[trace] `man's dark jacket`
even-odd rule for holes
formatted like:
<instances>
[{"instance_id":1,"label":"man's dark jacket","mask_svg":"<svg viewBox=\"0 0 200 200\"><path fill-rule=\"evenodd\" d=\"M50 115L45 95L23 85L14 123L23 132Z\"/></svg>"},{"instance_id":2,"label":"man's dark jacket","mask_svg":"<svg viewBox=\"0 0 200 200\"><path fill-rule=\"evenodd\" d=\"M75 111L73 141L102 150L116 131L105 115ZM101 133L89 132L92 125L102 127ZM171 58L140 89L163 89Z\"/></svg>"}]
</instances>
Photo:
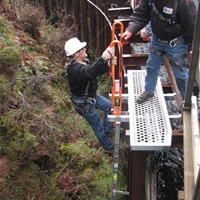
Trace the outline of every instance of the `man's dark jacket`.
<instances>
[{"instance_id":1,"label":"man's dark jacket","mask_svg":"<svg viewBox=\"0 0 200 200\"><path fill-rule=\"evenodd\" d=\"M82 97L85 95L85 91L88 83L89 81L88 96L89 97L95 98L98 87L97 82L97 76L101 75L109 71L109 67L108 63L104 61L100 56L94 63L90 64L91 63L83 64L79 63L75 61L72 61L67 67L66 73L68 82L69 84L70 90L72 94L78 97Z\"/></svg>"},{"instance_id":2,"label":"man's dark jacket","mask_svg":"<svg viewBox=\"0 0 200 200\"><path fill-rule=\"evenodd\" d=\"M157 37L161 39L168 40L176 38L179 36L183 35L187 43L191 43L192 41L194 29L195 28L196 16L197 11L194 3L193 0L178 0L178 3L176 11L176 23L174 24L170 24L167 22L162 21L156 14L153 10L151 5L149 4L150 0L140 0L139 4L135 9L131 17L129 25L126 30L130 31L134 35L138 32L150 21L151 21L152 31ZM157 9L162 15L165 18L171 18L172 14L169 12L174 6L173 1L176 1L174 0L153 0L154 3Z\"/></svg>"}]
</instances>

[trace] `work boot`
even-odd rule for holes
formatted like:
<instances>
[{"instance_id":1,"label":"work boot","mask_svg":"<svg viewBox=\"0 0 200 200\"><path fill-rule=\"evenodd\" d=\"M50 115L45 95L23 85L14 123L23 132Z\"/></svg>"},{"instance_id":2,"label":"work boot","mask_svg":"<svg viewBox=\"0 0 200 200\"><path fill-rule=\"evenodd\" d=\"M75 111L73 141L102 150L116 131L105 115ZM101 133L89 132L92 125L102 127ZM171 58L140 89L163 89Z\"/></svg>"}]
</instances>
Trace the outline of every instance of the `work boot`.
<instances>
[{"instance_id":1,"label":"work boot","mask_svg":"<svg viewBox=\"0 0 200 200\"><path fill-rule=\"evenodd\" d=\"M114 152L114 147L111 149L107 150L103 149L104 153L111 154L115 153Z\"/></svg>"},{"instance_id":2,"label":"work boot","mask_svg":"<svg viewBox=\"0 0 200 200\"><path fill-rule=\"evenodd\" d=\"M113 148L112 148L108 150L103 149L104 153L110 154L114 154L115 152L114 146ZM118 153L120 154L126 151L126 148L122 147L118 147L119 149L118 150L119 152Z\"/></svg>"},{"instance_id":3,"label":"work boot","mask_svg":"<svg viewBox=\"0 0 200 200\"><path fill-rule=\"evenodd\" d=\"M153 97L155 95L153 94L149 94L144 91L143 93L138 96L136 101L137 101L138 104L140 104L148 100L148 99Z\"/></svg>"},{"instance_id":4,"label":"work boot","mask_svg":"<svg viewBox=\"0 0 200 200\"><path fill-rule=\"evenodd\" d=\"M105 132L108 137L112 137L115 133L116 132L116 128L115 127L109 132ZM120 135L124 132L124 128L120 127Z\"/></svg>"}]
</instances>

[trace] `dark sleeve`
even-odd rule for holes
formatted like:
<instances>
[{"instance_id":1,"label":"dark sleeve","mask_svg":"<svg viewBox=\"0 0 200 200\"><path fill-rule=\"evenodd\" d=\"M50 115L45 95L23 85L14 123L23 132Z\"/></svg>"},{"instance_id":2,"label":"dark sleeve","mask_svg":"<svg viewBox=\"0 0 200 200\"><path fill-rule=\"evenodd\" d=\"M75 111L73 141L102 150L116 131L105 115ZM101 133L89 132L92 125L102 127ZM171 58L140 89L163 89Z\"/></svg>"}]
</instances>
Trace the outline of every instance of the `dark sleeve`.
<instances>
[{"instance_id":1,"label":"dark sleeve","mask_svg":"<svg viewBox=\"0 0 200 200\"><path fill-rule=\"evenodd\" d=\"M109 71L109 67L108 63L103 60L103 58L99 57L96 61L89 65L82 65L80 68L80 73L79 71L80 79L92 79Z\"/></svg>"},{"instance_id":2,"label":"dark sleeve","mask_svg":"<svg viewBox=\"0 0 200 200\"><path fill-rule=\"evenodd\" d=\"M192 41L195 27L197 12L195 5L193 1L194 0L179 0L178 9L178 15L180 22L181 28L187 43L191 43Z\"/></svg>"},{"instance_id":3,"label":"dark sleeve","mask_svg":"<svg viewBox=\"0 0 200 200\"><path fill-rule=\"evenodd\" d=\"M102 59L104 58L100 57L94 62L94 63L87 67L87 72L89 77L92 78L96 78L96 77L105 73L109 71L109 66L107 62Z\"/></svg>"},{"instance_id":4,"label":"dark sleeve","mask_svg":"<svg viewBox=\"0 0 200 200\"><path fill-rule=\"evenodd\" d=\"M150 15L149 17L150 11L149 0L140 0L139 4L135 9L133 12L133 14L131 15L129 24L126 30L132 32L133 34L134 35L144 27L150 20Z\"/></svg>"}]
</instances>

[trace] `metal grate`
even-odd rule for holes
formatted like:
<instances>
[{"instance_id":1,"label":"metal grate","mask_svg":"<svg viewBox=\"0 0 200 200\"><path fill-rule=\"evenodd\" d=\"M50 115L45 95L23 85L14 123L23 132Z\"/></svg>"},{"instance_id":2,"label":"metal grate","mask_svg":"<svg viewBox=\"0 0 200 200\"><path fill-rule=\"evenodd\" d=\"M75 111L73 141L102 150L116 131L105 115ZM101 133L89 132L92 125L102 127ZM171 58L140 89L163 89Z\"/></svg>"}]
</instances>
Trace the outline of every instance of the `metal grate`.
<instances>
[{"instance_id":1,"label":"metal grate","mask_svg":"<svg viewBox=\"0 0 200 200\"><path fill-rule=\"evenodd\" d=\"M157 83L156 90L154 94L154 97L150 99L142 104L137 104L136 99L144 90L145 78L146 74L146 70L128 70L128 83L129 105L129 112L130 120L129 118L130 132L130 146L131 150L159 150L170 146L171 144L172 131L166 105L160 80L159 77Z\"/></svg>"}]
</instances>

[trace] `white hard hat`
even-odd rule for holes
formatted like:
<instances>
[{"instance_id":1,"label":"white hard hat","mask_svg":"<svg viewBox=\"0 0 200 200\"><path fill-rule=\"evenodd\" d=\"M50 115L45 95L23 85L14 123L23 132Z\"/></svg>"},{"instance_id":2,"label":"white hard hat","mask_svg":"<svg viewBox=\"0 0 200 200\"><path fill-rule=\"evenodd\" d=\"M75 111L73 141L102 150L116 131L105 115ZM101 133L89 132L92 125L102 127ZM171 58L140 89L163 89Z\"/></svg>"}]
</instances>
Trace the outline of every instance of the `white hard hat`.
<instances>
[{"instance_id":1,"label":"white hard hat","mask_svg":"<svg viewBox=\"0 0 200 200\"><path fill-rule=\"evenodd\" d=\"M77 39L79 38L72 38L70 39L65 43L65 47L64 48L67 56L70 56L77 52L86 46L88 44L85 42L81 42Z\"/></svg>"}]
</instances>

